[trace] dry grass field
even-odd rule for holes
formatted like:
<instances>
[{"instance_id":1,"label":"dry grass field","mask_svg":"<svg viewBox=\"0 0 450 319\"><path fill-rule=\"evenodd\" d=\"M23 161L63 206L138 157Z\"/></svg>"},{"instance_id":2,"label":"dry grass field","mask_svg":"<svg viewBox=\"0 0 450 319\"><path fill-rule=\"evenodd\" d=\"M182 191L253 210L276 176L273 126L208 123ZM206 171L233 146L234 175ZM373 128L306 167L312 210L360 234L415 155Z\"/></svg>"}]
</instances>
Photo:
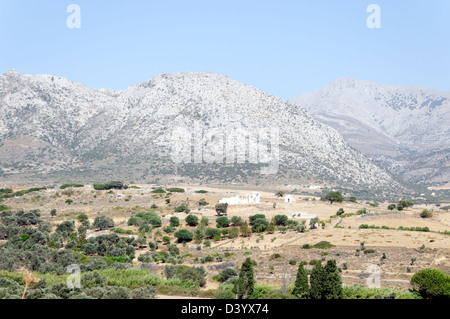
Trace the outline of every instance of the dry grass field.
<instances>
[{"instance_id":1,"label":"dry grass field","mask_svg":"<svg viewBox=\"0 0 450 319\"><path fill-rule=\"evenodd\" d=\"M418 270L431 267L450 273L450 236L441 232L450 231L450 213L433 206L415 206L402 212L369 216L355 215L343 218L330 218L342 207L346 214L355 213L365 206L372 213L387 211L387 202L375 208L361 203L345 202L341 204L321 201L318 197L293 195L296 201L292 203L285 203L283 198L276 198L275 191L261 190L261 204L254 205L228 206L228 217L239 216L246 221L251 215L264 214L269 221L275 216L295 212L305 212L316 215L326 225L302 233L292 230L282 232L277 230L273 233L253 234L249 237L242 237L212 241L211 246L198 249L198 245L193 241L185 245L178 245L187 265L199 265L198 260L207 255L222 256L222 260L203 264L208 271L208 281L204 289L216 289L219 283L211 278L219 272L223 263L239 266L248 255L258 263L255 269L258 282L283 287L294 282L299 261L335 259L342 270L343 283L347 285L356 283L365 284L371 265L381 265L382 287L407 289L412 275ZM136 185L139 189L130 188L122 190L98 191L89 186L62 190L58 187L28 194L24 196L8 199L3 203L15 209L40 209L42 218L56 225L66 220L75 220L80 213L88 214L91 224L97 216L109 216L115 221L115 227L131 230L137 234L136 227L127 225L128 218L140 212L153 211L162 216L163 226L168 225L169 216L173 216L174 207L184 204L190 208L193 215L209 217L211 227L215 227L216 212L214 206L223 197L241 196L257 190L243 187L229 188L221 186L187 185L173 185L185 189L185 193L173 193L170 197L170 203L166 203L166 194L152 194L153 185ZM399 230L395 229L358 229L361 224L392 227L429 227L429 232ZM327 249L303 249L304 244L312 245L326 240L334 246ZM425 208L435 211L432 218L423 219L418 215ZM375 252L366 254L356 252L365 241L365 247ZM195 229L184 224L185 213L180 213L181 228ZM154 265L154 273L162 274L164 264ZM136 257L147 252L148 247L136 251ZM13 187L15 191L30 188L27 185ZM201 207L198 203L200 199L205 199L209 204ZM57 217L49 216L52 209L57 209ZM205 194L195 193L199 190L207 190ZM67 198L73 200L71 204L66 203ZM140 265L135 257L134 263ZM92 229L87 233L96 233ZM274 254L279 254L278 258L274 258ZM150 207L157 204L157 208Z\"/></svg>"}]
</instances>

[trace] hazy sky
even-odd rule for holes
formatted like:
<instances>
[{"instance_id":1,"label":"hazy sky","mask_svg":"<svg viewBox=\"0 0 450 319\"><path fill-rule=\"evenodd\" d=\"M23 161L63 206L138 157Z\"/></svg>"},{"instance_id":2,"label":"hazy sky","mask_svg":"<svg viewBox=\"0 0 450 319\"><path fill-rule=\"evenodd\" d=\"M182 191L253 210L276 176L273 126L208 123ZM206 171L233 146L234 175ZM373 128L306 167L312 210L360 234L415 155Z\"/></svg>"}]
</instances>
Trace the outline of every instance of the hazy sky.
<instances>
[{"instance_id":1,"label":"hazy sky","mask_svg":"<svg viewBox=\"0 0 450 319\"><path fill-rule=\"evenodd\" d=\"M155 1L51 0L0 0L0 74L13 68L22 73L37 74L44 73L65 77L93 88L123 89L151 78L162 72L202 71L220 73L282 98L289 98L318 88L341 77L351 77L390 84L417 85L450 90L450 0L396 0L380 1L346 0L342 1L260 0ZM381 29L369 29L366 22L370 14L366 10L370 4L377 4L381 9ZM66 21L70 14L66 12L68 4L77 4L81 9L81 28L68 28Z\"/></svg>"}]
</instances>

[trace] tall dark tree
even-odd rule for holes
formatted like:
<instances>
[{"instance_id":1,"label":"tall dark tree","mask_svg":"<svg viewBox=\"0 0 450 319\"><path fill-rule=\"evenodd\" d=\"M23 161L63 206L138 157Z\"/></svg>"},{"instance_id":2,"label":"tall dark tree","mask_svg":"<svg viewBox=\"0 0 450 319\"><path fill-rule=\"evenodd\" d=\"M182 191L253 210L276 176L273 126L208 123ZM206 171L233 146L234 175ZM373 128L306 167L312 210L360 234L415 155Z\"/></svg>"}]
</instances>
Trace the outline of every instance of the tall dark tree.
<instances>
[{"instance_id":1,"label":"tall dark tree","mask_svg":"<svg viewBox=\"0 0 450 319\"><path fill-rule=\"evenodd\" d=\"M342 298L343 291L342 286L342 282L340 274L338 269L336 265L336 260L328 260L324 268L325 273L324 276L322 296L323 299L338 299Z\"/></svg>"},{"instance_id":2,"label":"tall dark tree","mask_svg":"<svg viewBox=\"0 0 450 319\"><path fill-rule=\"evenodd\" d=\"M279 191L274 195L277 197L284 197L285 193L284 191Z\"/></svg>"},{"instance_id":3,"label":"tall dark tree","mask_svg":"<svg viewBox=\"0 0 450 319\"><path fill-rule=\"evenodd\" d=\"M320 262L318 262L314 267L310 276L310 298L313 299L322 299L323 297L323 285L325 277L325 272Z\"/></svg>"},{"instance_id":4,"label":"tall dark tree","mask_svg":"<svg viewBox=\"0 0 450 319\"><path fill-rule=\"evenodd\" d=\"M243 263L239 273L239 277L234 287L233 291L236 295L236 299L247 299L252 296L255 282L254 276L253 263L251 259L247 258Z\"/></svg>"},{"instance_id":5,"label":"tall dark tree","mask_svg":"<svg viewBox=\"0 0 450 319\"><path fill-rule=\"evenodd\" d=\"M340 192L334 191L336 192L330 192L324 196L324 199L331 202L329 203L332 204L334 203L332 202L337 202L342 203L344 199L344 198Z\"/></svg>"},{"instance_id":6,"label":"tall dark tree","mask_svg":"<svg viewBox=\"0 0 450 319\"><path fill-rule=\"evenodd\" d=\"M297 298L302 299L309 299L310 291L309 293L309 288L308 277L303 265L303 263L300 263L298 270L294 287L292 294L296 296Z\"/></svg>"},{"instance_id":7,"label":"tall dark tree","mask_svg":"<svg viewBox=\"0 0 450 319\"><path fill-rule=\"evenodd\" d=\"M228 204L229 203L218 203L217 205L216 203L215 209L218 216L225 215L227 214Z\"/></svg>"}]
</instances>

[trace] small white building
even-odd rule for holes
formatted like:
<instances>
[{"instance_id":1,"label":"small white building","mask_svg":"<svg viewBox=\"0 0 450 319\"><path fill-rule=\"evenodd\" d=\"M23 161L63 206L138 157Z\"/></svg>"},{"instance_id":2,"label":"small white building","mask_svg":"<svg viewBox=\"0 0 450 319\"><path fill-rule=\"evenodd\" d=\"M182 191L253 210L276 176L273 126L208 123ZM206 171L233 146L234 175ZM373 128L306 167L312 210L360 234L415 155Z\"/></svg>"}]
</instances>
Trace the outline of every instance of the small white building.
<instances>
[{"instance_id":1,"label":"small white building","mask_svg":"<svg viewBox=\"0 0 450 319\"><path fill-rule=\"evenodd\" d=\"M295 198L294 199L291 195L287 195L286 197L285 195L285 203L294 203L296 201Z\"/></svg>"},{"instance_id":2,"label":"small white building","mask_svg":"<svg viewBox=\"0 0 450 319\"><path fill-rule=\"evenodd\" d=\"M260 193L256 192L251 193L253 194L248 194L243 197L235 196L236 197L224 198L220 200L219 199L219 203L226 203L229 205L244 205L259 204L260 202Z\"/></svg>"}]
</instances>

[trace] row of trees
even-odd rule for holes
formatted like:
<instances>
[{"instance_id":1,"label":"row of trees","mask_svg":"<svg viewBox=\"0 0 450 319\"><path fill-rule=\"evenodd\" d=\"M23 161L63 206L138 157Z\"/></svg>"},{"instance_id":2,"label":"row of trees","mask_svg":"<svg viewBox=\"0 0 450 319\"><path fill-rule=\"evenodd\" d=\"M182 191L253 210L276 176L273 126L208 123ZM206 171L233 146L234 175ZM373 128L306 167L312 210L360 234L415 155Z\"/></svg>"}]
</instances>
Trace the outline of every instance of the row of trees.
<instances>
[{"instance_id":1,"label":"row of trees","mask_svg":"<svg viewBox=\"0 0 450 319\"><path fill-rule=\"evenodd\" d=\"M320 262L316 264L312 270L309 281L307 273L304 267L304 263L300 263L298 270L294 287L292 294L301 299L341 299L343 294L341 277L335 260L328 260L324 268Z\"/></svg>"},{"instance_id":2,"label":"row of trees","mask_svg":"<svg viewBox=\"0 0 450 319\"><path fill-rule=\"evenodd\" d=\"M309 281L306 271L304 267L304 263L300 263L298 270L294 287L291 294L300 299L339 299L343 297L342 280L335 260L328 260L324 268L319 261L312 270ZM239 276L234 285L233 290L236 299L247 299L251 298L254 290L255 282L255 277L253 267L253 261L248 257L243 263L239 272Z\"/></svg>"}]
</instances>

